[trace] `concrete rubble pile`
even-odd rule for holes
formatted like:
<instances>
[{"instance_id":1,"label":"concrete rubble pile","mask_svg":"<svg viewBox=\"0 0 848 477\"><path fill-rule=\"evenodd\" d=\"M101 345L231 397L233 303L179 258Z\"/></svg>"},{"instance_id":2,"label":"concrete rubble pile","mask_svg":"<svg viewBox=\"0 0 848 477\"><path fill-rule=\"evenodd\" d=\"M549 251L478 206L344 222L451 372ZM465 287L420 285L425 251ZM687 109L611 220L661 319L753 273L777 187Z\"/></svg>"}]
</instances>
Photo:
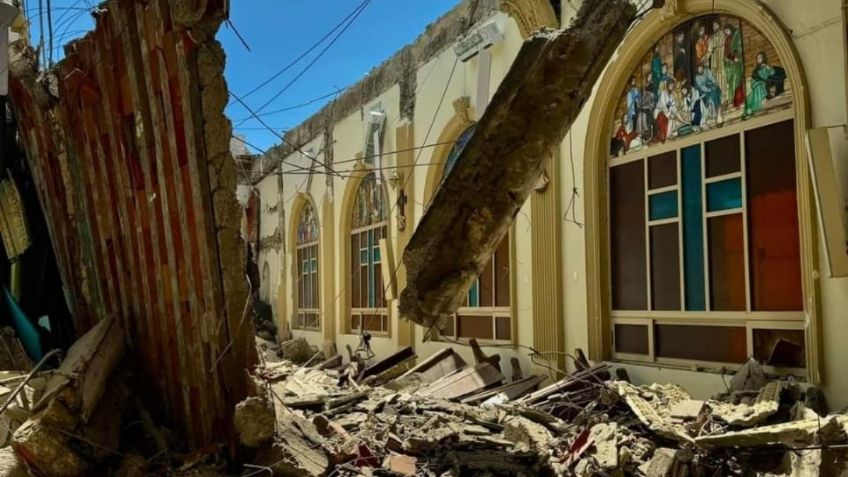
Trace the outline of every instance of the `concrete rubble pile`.
<instances>
[{"instance_id":1,"label":"concrete rubble pile","mask_svg":"<svg viewBox=\"0 0 848 477\"><path fill-rule=\"evenodd\" d=\"M160 423L161 412L144 399L144 381L138 379L126 351L125 334L119 322L105 319L77 342L54 371L41 368L56 355L47 356L29 372L5 372L0 381L0 476L184 476L265 475L288 476L476 476L641 476L656 477L723 476L794 477L820 475L847 475L848 413L829 414L821 390L788 377L773 380L755 360L748 361L729 381L726 393L707 400L697 400L681 387L669 384L632 385L625 371L603 363L590 363L579 349L574 354L575 371L553 381L554 371L539 364L539 374L525 374L515 358L506 367L498 354L487 355L474 340L470 341L474 363L467 362L451 347L420 361L411 347L375 362L365 361L350 349L348 361L338 354L328 357L298 337L279 343L257 338L262 364L251 371L251 396L235 406L233 424L239 461L226 461L227 443L195 451Z\"/></svg>"},{"instance_id":2,"label":"concrete rubble pile","mask_svg":"<svg viewBox=\"0 0 848 477\"><path fill-rule=\"evenodd\" d=\"M379 475L394 476L514 475L637 476L783 476L838 475L844 470L844 447L848 440L848 414L828 415L820 389L787 378L770 380L756 361L749 361L730 381L727 393L708 400L698 400L674 384L639 386L629 383L626 373L603 364L591 365L578 352L577 371L544 386L548 374L524 376L516 366L511 381L501 371L499 356L485 356L474 343L476 364L467 364L450 348L414 365L415 355L410 348L371 366L382 370L375 375L355 362L344 367L339 360L329 367L315 359L305 367L286 360L264 364L254 372L255 395L236 406L235 428L251 462L244 471L256 475L299 476Z\"/></svg>"}]
</instances>

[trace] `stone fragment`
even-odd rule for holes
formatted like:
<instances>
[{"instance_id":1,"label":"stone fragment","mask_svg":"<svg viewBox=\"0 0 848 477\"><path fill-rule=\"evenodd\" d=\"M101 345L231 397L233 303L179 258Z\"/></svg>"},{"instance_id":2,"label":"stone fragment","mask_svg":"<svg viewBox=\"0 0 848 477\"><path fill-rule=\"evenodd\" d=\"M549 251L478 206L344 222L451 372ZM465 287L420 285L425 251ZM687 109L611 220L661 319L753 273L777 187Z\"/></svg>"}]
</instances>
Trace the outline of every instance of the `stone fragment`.
<instances>
[{"instance_id":1,"label":"stone fragment","mask_svg":"<svg viewBox=\"0 0 848 477\"><path fill-rule=\"evenodd\" d=\"M276 420L275 410L273 404L262 398L258 397L250 397L236 405L234 419L234 423L239 440L246 446L251 447L257 447L271 439L274 433Z\"/></svg>"},{"instance_id":2,"label":"stone fragment","mask_svg":"<svg viewBox=\"0 0 848 477\"><path fill-rule=\"evenodd\" d=\"M594 444L595 449L593 454L600 467L604 469L614 469L619 467L618 444L617 432L619 431L617 423L603 423L594 425L591 429L589 438Z\"/></svg>"},{"instance_id":3,"label":"stone fragment","mask_svg":"<svg viewBox=\"0 0 848 477\"><path fill-rule=\"evenodd\" d=\"M324 449L307 439L303 432L294 425L289 425L281 429L271 445L260 447L256 456L256 464L270 468L274 476L289 477L317 477L325 475L328 471L330 466L330 461Z\"/></svg>"},{"instance_id":4,"label":"stone fragment","mask_svg":"<svg viewBox=\"0 0 848 477\"><path fill-rule=\"evenodd\" d=\"M524 417L518 416L510 416L504 423L504 429L503 433L505 438L517 444L522 444L530 449L537 450L547 449L550 445L553 439L553 435L543 426Z\"/></svg>"},{"instance_id":5,"label":"stone fragment","mask_svg":"<svg viewBox=\"0 0 848 477\"><path fill-rule=\"evenodd\" d=\"M411 456L396 454L392 454L386 458L383 464L383 468L404 476L415 476L417 472L417 459Z\"/></svg>"},{"instance_id":6,"label":"stone fragment","mask_svg":"<svg viewBox=\"0 0 848 477\"><path fill-rule=\"evenodd\" d=\"M282 356L287 359L297 364L302 364L311 359L314 354L311 347L305 338L302 337L296 338L284 342L280 345Z\"/></svg>"},{"instance_id":7,"label":"stone fragment","mask_svg":"<svg viewBox=\"0 0 848 477\"><path fill-rule=\"evenodd\" d=\"M761 388L753 404L711 403L710 405L713 409L713 415L717 418L732 425L751 426L762 422L770 416L777 412L779 408L781 392L783 388L783 383L779 381L772 381Z\"/></svg>"},{"instance_id":8,"label":"stone fragment","mask_svg":"<svg viewBox=\"0 0 848 477\"><path fill-rule=\"evenodd\" d=\"M764 370L758 361L752 357L747 361L733 377L730 382L730 391L757 391L762 387L766 385L767 381Z\"/></svg>"},{"instance_id":9,"label":"stone fragment","mask_svg":"<svg viewBox=\"0 0 848 477\"><path fill-rule=\"evenodd\" d=\"M650 461L640 466L640 470L644 473L646 477L667 477L670 473L675 461L676 450L668 448L659 448L654 453Z\"/></svg>"},{"instance_id":10,"label":"stone fragment","mask_svg":"<svg viewBox=\"0 0 848 477\"><path fill-rule=\"evenodd\" d=\"M705 402L701 400L689 399L675 403L671 408L670 413L671 417L683 419L692 419L697 418L704 406Z\"/></svg>"}]
</instances>

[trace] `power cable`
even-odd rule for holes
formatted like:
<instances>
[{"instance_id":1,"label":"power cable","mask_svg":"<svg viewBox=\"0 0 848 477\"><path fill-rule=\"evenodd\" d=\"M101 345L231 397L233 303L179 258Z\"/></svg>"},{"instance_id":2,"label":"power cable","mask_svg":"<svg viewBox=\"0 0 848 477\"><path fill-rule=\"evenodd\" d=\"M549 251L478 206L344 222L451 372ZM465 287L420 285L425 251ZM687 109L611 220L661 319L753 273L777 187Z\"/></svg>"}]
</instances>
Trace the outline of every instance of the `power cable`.
<instances>
[{"instance_id":1,"label":"power cable","mask_svg":"<svg viewBox=\"0 0 848 477\"><path fill-rule=\"evenodd\" d=\"M362 5L329 43L293 78L274 95L255 111L250 111L254 115L261 112L269 105L275 101L293 85L308 72L310 68L316 64L323 56L341 37L362 13L372 0L364 0ZM240 126L246 121L242 121L235 126Z\"/></svg>"},{"instance_id":2,"label":"power cable","mask_svg":"<svg viewBox=\"0 0 848 477\"><path fill-rule=\"evenodd\" d=\"M247 98L257 91L265 87L298 63L321 44L350 19L355 14L366 5L371 0L364 0L360 4L341 21L337 24L328 32L308 49L269 78L243 95L242 98Z\"/></svg>"},{"instance_id":3,"label":"power cable","mask_svg":"<svg viewBox=\"0 0 848 477\"><path fill-rule=\"evenodd\" d=\"M49 42L48 63L49 67L53 67L53 44L54 38L53 31L52 8L52 4L51 0L46 0L48 28Z\"/></svg>"}]
</instances>

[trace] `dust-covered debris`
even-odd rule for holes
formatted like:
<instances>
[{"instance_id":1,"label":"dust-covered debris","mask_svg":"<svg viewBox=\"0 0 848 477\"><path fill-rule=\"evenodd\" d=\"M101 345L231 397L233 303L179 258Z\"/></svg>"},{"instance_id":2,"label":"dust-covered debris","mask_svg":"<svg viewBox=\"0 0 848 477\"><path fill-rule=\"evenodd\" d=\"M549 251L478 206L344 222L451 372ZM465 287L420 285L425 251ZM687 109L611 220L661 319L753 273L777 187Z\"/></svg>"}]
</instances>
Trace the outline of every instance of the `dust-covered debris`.
<instances>
[{"instance_id":1,"label":"dust-covered debris","mask_svg":"<svg viewBox=\"0 0 848 477\"><path fill-rule=\"evenodd\" d=\"M259 447L253 466L275 475L355 476L364 475L562 475L681 476L704 475L809 475L823 465L822 451L808 452L810 447L848 443L848 415L821 416L803 404L816 391L791 380L753 379L735 376L743 385L711 400L696 400L681 387L667 384L637 385L614 379L610 366L583 363L579 371L540 388L545 378L532 375L509 384L492 364L493 356L478 356L477 364L464 364L444 374L432 370L454 367L453 351L442 351L382 386L368 385L356 362L330 375L316 366L307 368L285 361L260 367L255 373L273 404L278 425L273 438ZM388 370L408 359L403 352L379 365ZM758 365L750 362L738 374L752 376ZM841 452L828 454L829 458L842 463ZM505 392L514 383L524 384Z\"/></svg>"}]
</instances>

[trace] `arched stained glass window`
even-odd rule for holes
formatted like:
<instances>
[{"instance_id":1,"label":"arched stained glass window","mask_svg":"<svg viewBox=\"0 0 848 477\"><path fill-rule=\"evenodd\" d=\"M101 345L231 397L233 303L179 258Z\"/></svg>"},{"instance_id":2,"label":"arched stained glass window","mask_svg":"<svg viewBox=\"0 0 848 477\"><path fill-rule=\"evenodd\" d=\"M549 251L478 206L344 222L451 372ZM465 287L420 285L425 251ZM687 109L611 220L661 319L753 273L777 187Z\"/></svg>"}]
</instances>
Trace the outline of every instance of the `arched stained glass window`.
<instances>
[{"instance_id":1,"label":"arched stained glass window","mask_svg":"<svg viewBox=\"0 0 848 477\"><path fill-rule=\"evenodd\" d=\"M363 178L358 190L353 210L350 250L351 270L351 329L356 332L363 329L371 332L388 333L388 316L382 272L382 260L380 248L380 240L388 237L387 202L383 185L377 180L375 173L371 172Z\"/></svg>"},{"instance_id":2,"label":"arched stained glass window","mask_svg":"<svg viewBox=\"0 0 848 477\"><path fill-rule=\"evenodd\" d=\"M803 368L805 343L796 182L795 130L792 106L793 92L781 59L767 39L747 22L729 15L706 15L689 20L668 33L648 49L627 82L613 119L609 167L611 305L615 352L629 358L634 356L742 364L750 355L769 365ZM763 321L780 317L780 329L769 328Z\"/></svg>"},{"instance_id":3,"label":"arched stained glass window","mask_svg":"<svg viewBox=\"0 0 848 477\"><path fill-rule=\"evenodd\" d=\"M738 122L770 112L791 107L792 92L781 60L768 40L752 26L738 18L726 15L707 15L688 21L665 35L647 51L639 65L633 72L623 93L613 119L610 156L616 157Z\"/></svg>"},{"instance_id":4,"label":"arched stained glass window","mask_svg":"<svg viewBox=\"0 0 848 477\"><path fill-rule=\"evenodd\" d=\"M508 235L500 243L494 255L482 273L473 283L468 293L465 305L449 320L446 328L441 332L445 337L474 338L491 341L510 341L512 337L510 286L511 273L510 252L510 239ZM442 181L450 174L458 158L472 137L476 129L476 123L463 130L446 159L442 173Z\"/></svg>"},{"instance_id":5,"label":"arched stained glass window","mask_svg":"<svg viewBox=\"0 0 848 477\"><path fill-rule=\"evenodd\" d=\"M296 313L294 323L294 328L299 329L315 330L320 329L319 280L319 259L318 255L319 235L316 213L311 201L307 201L301 209L297 224L297 237L296 254L297 278Z\"/></svg>"},{"instance_id":6,"label":"arched stained glass window","mask_svg":"<svg viewBox=\"0 0 848 477\"><path fill-rule=\"evenodd\" d=\"M466 146L475 132L477 124L475 123L465 129L460 135L453 146L445 162L442 172L442 181L448 176L453 169L459 156Z\"/></svg>"}]
</instances>

